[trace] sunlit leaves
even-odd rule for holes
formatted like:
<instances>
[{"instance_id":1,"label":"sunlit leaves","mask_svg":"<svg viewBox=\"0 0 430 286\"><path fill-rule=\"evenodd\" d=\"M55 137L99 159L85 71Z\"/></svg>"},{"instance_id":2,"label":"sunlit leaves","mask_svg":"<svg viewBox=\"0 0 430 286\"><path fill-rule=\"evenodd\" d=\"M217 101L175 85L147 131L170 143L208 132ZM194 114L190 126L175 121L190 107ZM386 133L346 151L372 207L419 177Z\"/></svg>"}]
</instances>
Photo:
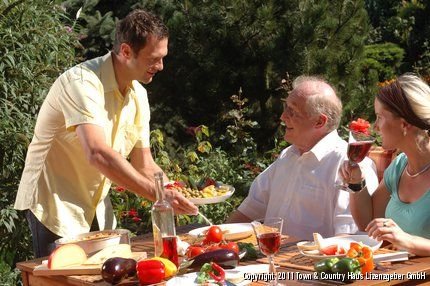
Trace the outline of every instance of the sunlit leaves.
<instances>
[{"instance_id":1,"label":"sunlit leaves","mask_svg":"<svg viewBox=\"0 0 430 286\"><path fill-rule=\"evenodd\" d=\"M76 35L71 31L67 32L66 26L71 23L65 15L63 10L52 1L41 0L29 1L8 1L2 0L0 4L0 191L0 260L13 265L18 261L26 260L30 254L31 250L29 243L29 231L22 212L18 212L12 208L24 164L27 147L33 134L34 124L41 104L50 86L61 72L75 63Z\"/></svg>"}]
</instances>

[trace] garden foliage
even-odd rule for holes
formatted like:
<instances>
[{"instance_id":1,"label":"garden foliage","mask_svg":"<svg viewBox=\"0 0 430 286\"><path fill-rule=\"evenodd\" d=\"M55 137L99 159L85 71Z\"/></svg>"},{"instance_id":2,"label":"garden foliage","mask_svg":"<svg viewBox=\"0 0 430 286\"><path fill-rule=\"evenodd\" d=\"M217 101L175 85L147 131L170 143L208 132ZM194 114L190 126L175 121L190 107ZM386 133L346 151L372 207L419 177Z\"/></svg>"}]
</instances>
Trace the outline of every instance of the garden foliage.
<instances>
[{"instance_id":1,"label":"garden foliage","mask_svg":"<svg viewBox=\"0 0 430 286\"><path fill-rule=\"evenodd\" d=\"M291 0L275 1L216 0L212 1L189 0L185 1L153 0L147 1L128 1L124 4L93 0L89 1L68 0L69 7L74 12L83 4L83 13L80 22L86 31L95 31L84 38L85 43L98 42L94 46L86 47L85 55L91 57L96 55L91 48L97 48L111 36L112 21L122 17L133 9L141 8L153 11L162 17L170 30L169 53L164 62L164 69L148 87L151 105L153 109L152 127L163 129L168 136L166 144L181 145L187 138L182 131L188 126L206 125L216 133L223 134L226 127L220 116L230 111L229 98L241 87L248 100L249 119L259 123L259 128L254 128L249 132L255 140L259 151L273 149L273 138L278 130L280 114L282 110L280 99L287 95L278 88L287 71L292 78L302 74L322 74L338 88L340 94L347 103L352 97L361 97L366 89L356 88L360 77L360 64L368 31L367 18L363 1L336 0L302 1ZM105 49L99 49L99 55L104 54Z\"/></svg>"},{"instance_id":2,"label":"garden foliage","mask_svg":"<svg viewBox=\"0 0 430 286\"><path fill-rule=\"evenodd\" d=\"M31 243L28 230L23 213L12 209L25 159L26 150L31 138L37 113L49 87L60 72L75 62L75 48L78 43L76 37L71 31L71 23L60 6L55 5L52 1L0 1L0 8L0 210L0 272L7 271L8 267L14 267L15 262L24 260L29 258L31 254ZM9 275L0 273L0 279L14 279Z\"/></svg>"},{"instance_id":3,"label":"garden foliage","mask_svg":"<svg viewBox=\"0 0 430 286\"><path fill-rule=\"evenodd\" d=\"M428 77L430 70L429 1L373 0L214 0L210 1L136 0L115 1L85 0L50 1L46 0L2 0L0 4L0 252L0 284L13 284L17 276L13 270L15 262L32 257L29 233L23 214L12 209L23 166L27 147L31 139L38 110L50 86L62 71L80 61L102 55L111 48L115 23L133 9L144 8L161 16L170 29L169 54L164 61L164 70L147 86L151 108L151 143L155 158L171 179L183 180L187 178L200 179L207 176L232 185L237 189L233 198L224 203L199 207L215 223L223 222L228 214L236 208L246 194L253 179L272 161L286 144L283 140L283 127L279 125L282 108L281 99L287 97L292 78L302 74L320 74L337 88L345 107L343 122L359 117L373 121L373 101L378 82L388 80L403 72L414 71ZM113 186L112 198L120 225L137 233L150 231L149 202L117 186ZM199 220L195 217L177 216L177 224L183 224Z\"/></svg>"}]
</instances>

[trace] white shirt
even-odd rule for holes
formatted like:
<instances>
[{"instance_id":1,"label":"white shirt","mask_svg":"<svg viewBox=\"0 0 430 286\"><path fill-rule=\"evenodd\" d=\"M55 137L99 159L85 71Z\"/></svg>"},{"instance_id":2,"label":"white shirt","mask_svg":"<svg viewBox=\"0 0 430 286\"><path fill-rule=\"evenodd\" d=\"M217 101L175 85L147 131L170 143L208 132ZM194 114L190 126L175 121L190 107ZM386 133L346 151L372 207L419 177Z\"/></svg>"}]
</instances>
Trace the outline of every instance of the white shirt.
<instances>
[{"instance_id":1,"label":"white shirt","mask_svg":"<svg viewBox=\"0 0 430 286\"><path fill-rule=\"evenodd\" d=\"M280 217L284 218L283 232L300 239L312 240L313 232L318 232L324 237L329 237L342 233L355 233L358 229L355 224L349 209L349 193L335 187L342 181L338 173L339 165L346 159L347 143L338 136L337 131L332 131L317 143L311 150L300 155L298 149L293 145L283 150L278 159L259 175L252 184L248 196L237 209L242 213L252 219L267 217ZM369 192L373 193L378 185L378 181L373 161L366 157L360 164Z\"/></svg>"}]
</instances>

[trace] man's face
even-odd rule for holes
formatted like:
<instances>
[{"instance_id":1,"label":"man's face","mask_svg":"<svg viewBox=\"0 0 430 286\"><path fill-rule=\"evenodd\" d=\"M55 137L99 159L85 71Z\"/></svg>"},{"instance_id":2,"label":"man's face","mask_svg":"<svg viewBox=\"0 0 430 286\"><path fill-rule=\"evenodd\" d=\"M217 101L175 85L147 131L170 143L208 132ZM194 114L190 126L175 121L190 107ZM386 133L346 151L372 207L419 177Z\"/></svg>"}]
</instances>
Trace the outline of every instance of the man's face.
<instances>
[{"instance_id":1,"label":"man's face","mask_svg":"<svg viewBox=\"0 0 430 286\"><path fill-rule=\"evenodd\" d=\"M281 120L285 123L285 132L284 139L291 144L295 145L300 149L306 149L310 141L309 139L314 137L314 132L315 118L310 117L307 113L305 108L306 98L300 94L300 90L294 89L287 98L284 106L284 110L281 116Z\"/></svg>"},{"instance_id":2,"label":"man's face","mask_svg":"<svg viewBox=\"0 0 430 286\"><path fill-rule=\"evenodd\" d=\"M153 36L149 35L146 43L143 49L139 50L138 54L133 54L128 63L128 66L132 75L133 79L137 80L145 84L150 83L157 72L163 70L163 58L167 55L168 51L168 39L166 38L160 40Z\"/></svg>"}]
</instances>

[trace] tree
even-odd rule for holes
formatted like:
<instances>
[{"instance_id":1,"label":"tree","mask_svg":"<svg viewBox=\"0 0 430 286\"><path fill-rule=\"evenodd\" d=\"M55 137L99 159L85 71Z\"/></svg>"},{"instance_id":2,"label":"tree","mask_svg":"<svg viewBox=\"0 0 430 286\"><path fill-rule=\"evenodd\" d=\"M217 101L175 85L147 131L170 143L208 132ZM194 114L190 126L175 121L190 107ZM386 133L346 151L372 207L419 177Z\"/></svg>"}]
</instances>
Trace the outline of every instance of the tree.
<instances>
[{"instance_id":1,"label":"tree","mask_svg":"<svg viewBox=\"0 0 430 286\"><path fill-rule=\"evenodd\" d=\"M109 39L108 29L117 18L123 16L132 9L141 8L152 11L163 19L170 29L169 54L165 61L165 68L148 87L152 109L152 124L154 128L161 127L179 144L186 139L184 129L188 126L207 125L216 133L223 133L227 124L221 120L224 114L233 106L229 98L240 89L249 100L249 114L252 120L260 123L260 128L251 130L261 150L267 150L273 143L273 137L279 125L279 116L283 109L279 99L286 96L279 87L286 73L295 76L305 73L322 75L337 87L347 107L352 98L362 96L363 89L357 89L357 83L360 79L359 66L368 29L364 1L339 0L331 1L288 0L276 1L215 0L211 1L190 0L180 1L162 0L126 1L123 6L114 1L111 8L103 1L92 0L85 3L82 19L83 32L95 31L85 38L86 43L92 45L96 42L103 43L103 47L108 47L103 39ZM99 50L101 45L87 46L87 51ZM103 30L104 36L98 35Z\"/></svg>"},{"instance_id":2,"label":"tree","mask_svg":"<svg viewBox=\"0 0 430 286\"><path fill-rule=\"evenodd\" d=\"M402 62L404 55L404 50L397 45L393 43L386 43L382 44L378 44L368 45L365 48L365 58L362 62L362 68L365 74L369 73L373 70L377 73L378 77L378 81L381 82L395 78L399 71L400 66Z\"/></svg>"},{"instance_id":3,"label":"tree","mask_svg":"<svg viewBox=\"0 0 430 286\"><path fill-rule=\"evenodd\" d=\"M355 99L359 101L363 96L364 89L356 88L362 76L359 63L363 58L364 46L368 33L368 21L363 1L351 1L337 0L335 1L298 1L299 5L287 14L281 26L285 28L278 39L285 43L280 50L289 60L280 62L287 65L281 66L279 70L289 70L294 76L302 73L323 75L328 81L336 86L344 104L344 119L349 120L352 107L350 103ZM288 68L294 66L293 70Z\"/></svg>"},{"instance_id":4,"label":"tree","mask_svg":"<svg viewBox=\"0 0 430 286\"><path fill-rule=\"evenodd\" d=\"M362 57L364 45L368 30L366 14L363 1L290 1L186 1L180 5L167 5L158 12L166 19L171 31L171 45L169 57L166 61L166 69L153 84L153 101L162 102L161 106L168 114L180 114L187 124L193 125L201 122L222 133L223 126L219 121L220 116L228 107L229 97L241 87L251 106L250 113L255 121L259 122L262 128L254 132L258 143L266 149L277 128L281 111L280 98L287 95L279 92L280 82L287 71L294 77L303 73L323 75L339 89L345 103L353 97L362 95L355 87L360 77L358 64ZM169 124L170 117L177 126L177 117L166 116L166 112L157 112L161 117L154 116L154 121ZM144 8L154 9L162 5L150 5L145 1Z\"/></svg>"},{"instance_id":5,"label":"tree","mask_svg":"<svg viewBox=\"0 0 430 286\"><path fill-rule=\"evenodd\" d=\"M430 73L429 55L430 21L428 16L430 13L430 2L421 0L406 1L396 0L385 0L381 1L373 0L366 0L366 4L375 32L376 36L372 39L373 43L380 43L391 42L397 45L405 51L399 73L415 71L425 75Z\"/></svg>"}]
</instances>

